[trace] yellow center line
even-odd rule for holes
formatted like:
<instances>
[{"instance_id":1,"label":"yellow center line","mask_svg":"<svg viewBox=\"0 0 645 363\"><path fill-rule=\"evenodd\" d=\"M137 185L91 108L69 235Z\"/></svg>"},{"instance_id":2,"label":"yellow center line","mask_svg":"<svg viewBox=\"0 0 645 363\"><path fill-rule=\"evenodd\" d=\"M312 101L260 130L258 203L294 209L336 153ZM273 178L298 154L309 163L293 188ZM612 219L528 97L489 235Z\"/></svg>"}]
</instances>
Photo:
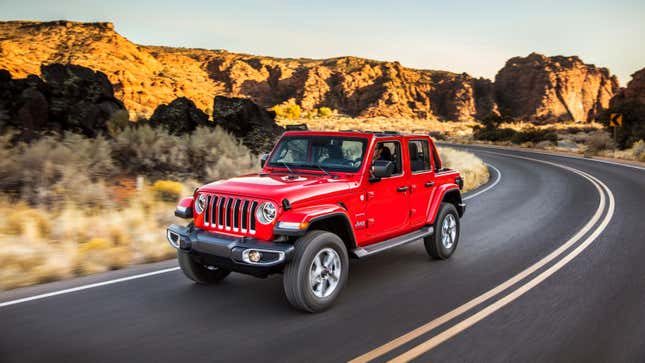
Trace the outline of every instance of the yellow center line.
<instances>
[{"instance_id":1,"label":"yellow center line","mask_svg":"<svg viewBox=\"0 0 645 363\"><path fill-rule=\"evenodd\" d=\"M501 155L507 157L519 158L551 165L570 171L583 177L591 182L595 186L600 197L600 201L597 209L592 217L578 232L562 245L545 257L496 287L449 312L387 343L351 360L350 363L368 362L389 352L400 347L405 344L456 318L521 281L544 266L558 257L574 244L580 240L596 223L600 219L606 204L605 195L598 183L602 184L607 192L610 196L613 204L613 196L610 190L604 184L588 174L577 169L552 162L514 155L509 155L495 152L483 151L488 153Z\"/></svg>"}]
</instances>

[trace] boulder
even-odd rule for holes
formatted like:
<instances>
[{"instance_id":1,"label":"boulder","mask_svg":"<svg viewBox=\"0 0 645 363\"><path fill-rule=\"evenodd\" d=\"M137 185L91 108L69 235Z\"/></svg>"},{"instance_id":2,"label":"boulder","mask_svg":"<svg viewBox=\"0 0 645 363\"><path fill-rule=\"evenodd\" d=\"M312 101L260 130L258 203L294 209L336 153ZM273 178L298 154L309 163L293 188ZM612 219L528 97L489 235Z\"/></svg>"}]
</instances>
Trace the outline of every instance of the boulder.
<instances>
[{"instance_id":1,"label":"boulder","mask_svg":"<svg viewBox=\"0 0 645 363\"><path fill-rule=\"evenodd\" d=\"M24 79L13 79L10 73L5 70L0 70L0 132L4 132L9 128L20 132L20 137L26 139L32 138L38 131L46 129L48 125L49 116L48 109L49 103L47 97L47 87L39 77L31 75Z\"/></svg>"},{"instance_id":2,"label":"boulder","mask_svg":"<svg viewBox=\"0 0 645 363\"><path fill-rule=\"evenodd\" d=\"M215 124L220 126L242 140L244 144L253 151L257 153L270 151L277 137L280 136L284 129L275 123L275 112L264 109L249 99L232 97L219 96L215 96L213 108L213 120Z\"/></svg>"},{"instance_id":3,"label":"boulder","mask_svg":"<svg viewBox=\"0 0 645 363\"><path fill-rule=\"evenodd\" d=\"M116 111L125 109L122 102L115 98L112 86L105 74L85 67L69 64L55 64L41 66L41 73L49 91L49 114L51 120L60 124L62 130L82 133L89 137L93 137L102 132L107 132L107 122Z\"/></svg>"},{"instance_id":4,"label":"boulder","mask_svg":"<svg viewBox=\"0 0 645 363\"><path fill-rule=\"evenodd\" d=\"M198 108L192 100L184 97L180 97L167 104L162 104L156 108L150 120L151 125L156 126L163 126L172 133L179 134L193 132L199 125L209 125L208 115Z\"/></svg>"}]
</instances>

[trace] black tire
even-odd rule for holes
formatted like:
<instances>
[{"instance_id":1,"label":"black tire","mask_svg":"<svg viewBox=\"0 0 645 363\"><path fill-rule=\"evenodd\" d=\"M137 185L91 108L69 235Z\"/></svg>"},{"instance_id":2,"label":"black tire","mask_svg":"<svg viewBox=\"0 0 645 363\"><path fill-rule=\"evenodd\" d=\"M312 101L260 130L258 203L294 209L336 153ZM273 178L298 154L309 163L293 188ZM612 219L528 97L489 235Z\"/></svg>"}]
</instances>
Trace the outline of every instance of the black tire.
<instances>
[{"instance_id":1,"label":"black tire","mask_svg":"<svg viewBox=\"0 0 645 363\"><path fill-rule=\"evenodd\" d=\"M285 266L283 280L284 290L287 298L291 305L298 309L309 312L320 312L330 307L338 296L347 281L349 260L346 248L342 240L335 234L325 231L316 230L309 232L295 242L295 253L293 259ZM314 259L320 252L324 254L327 248L333 249L337 254L340 264L340 269L334 267L333 271L340 271L337 284L327 296L321 297L315 295L310 278L310 272L313 267ZM331 282L322 282L327 286L331 286Z\"/></svg>"},{"instance_id":2,"label":"black tire","mask_svg":"<svg viewBox=\"0 0 645 363\"><path fill-rule=\"evenodd\" d=\"M441 203L437 217L435 221L433 234L424 238L424 242L427 253L433 258L443 260L448 259L454 252L458 244L460 233L460 224L459 215L454 205L450 203ZM454 221L456 229L454 236L454 238L451 238L452 244L447 247L442 243L445 233L443 226L446 219L449 221ZM448 235L452 237L452 233Z\"/></svg>"},{"instance_id":3,"label":"black tire","mask_svg":"<svg viewBox=\"0 0 645 363\"><path fill-rule=\"evenodd\" d=\"M177 257L179 265L186 277L199 284L206 284L204 285L218 283L229 275L231 271L227 269L220 268L210 269L194 261L192 257L187 253L182 251L177 251Z\"/></svg>"}]
</instances>

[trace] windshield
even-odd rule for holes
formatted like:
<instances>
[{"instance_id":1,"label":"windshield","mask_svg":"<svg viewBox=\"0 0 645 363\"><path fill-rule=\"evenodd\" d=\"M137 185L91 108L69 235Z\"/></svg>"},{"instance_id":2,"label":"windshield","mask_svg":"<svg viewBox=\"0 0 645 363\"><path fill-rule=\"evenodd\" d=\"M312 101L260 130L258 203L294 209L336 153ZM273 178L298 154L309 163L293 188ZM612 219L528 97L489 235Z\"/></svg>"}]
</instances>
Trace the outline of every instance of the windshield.
<instances>
[{"instance_id":1,"label":"windshield","mask_svg":"<svg viewBox=\"0 0 645 363\"><path fill-rule=\"evenodd\" d=\"M268 161L268 165L272 167L316 169L326 172L331 171L354 172L360 169L366 149L368 139L364 138L341 137L335 136L288 136L282 138Z\"/></svg>"}]
</instances>

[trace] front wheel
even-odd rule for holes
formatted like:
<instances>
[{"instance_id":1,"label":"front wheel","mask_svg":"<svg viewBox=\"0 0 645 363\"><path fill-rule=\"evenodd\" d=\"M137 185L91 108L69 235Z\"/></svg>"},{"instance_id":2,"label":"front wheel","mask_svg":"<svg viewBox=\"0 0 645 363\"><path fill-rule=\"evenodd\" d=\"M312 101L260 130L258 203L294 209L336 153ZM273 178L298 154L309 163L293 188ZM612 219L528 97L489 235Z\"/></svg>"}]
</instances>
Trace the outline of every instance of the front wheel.
<instances>
[{"instance_id":1,"label":"front wheel","mask_svg":"<svg viewBox=\"0 0 645 363\"><path fill-rule=\"evenodd\" d=\"M450 203L441 203L440 208L435 221L433 234L424 238L424 242L427 253L433 258L442 260L447 259L452 255L458 244L460 233L460 224L459 215L454 205Z\"/></svg>"},{"instance_id":2,"label":"front wheel","mask_svg":"<svg viewBox=\"0 0 645 363\"><path fill-rule=\"evenodd\" d=\"M285 266L283 281L285 295L293 307L309 312L318 312L326 309L331 306L346 283L348 272L348 254L342 240L335 234L324 231L312 231L295 241L295 254L293 260Z\"/></svg>"},{"instance_id":3,"label":"front wheel","mask_svg":"<svg viewBox=\"0 0 645 363\"><path fill-rule=\"evenodd\" d=\"M188 253L181 251L177 251L177 257L180 268L187 277L197 283L206 285L216 283L224 279L230 274L230 270L212 266L205 266L194 261Z\"/></svg>"}]
</instances>

